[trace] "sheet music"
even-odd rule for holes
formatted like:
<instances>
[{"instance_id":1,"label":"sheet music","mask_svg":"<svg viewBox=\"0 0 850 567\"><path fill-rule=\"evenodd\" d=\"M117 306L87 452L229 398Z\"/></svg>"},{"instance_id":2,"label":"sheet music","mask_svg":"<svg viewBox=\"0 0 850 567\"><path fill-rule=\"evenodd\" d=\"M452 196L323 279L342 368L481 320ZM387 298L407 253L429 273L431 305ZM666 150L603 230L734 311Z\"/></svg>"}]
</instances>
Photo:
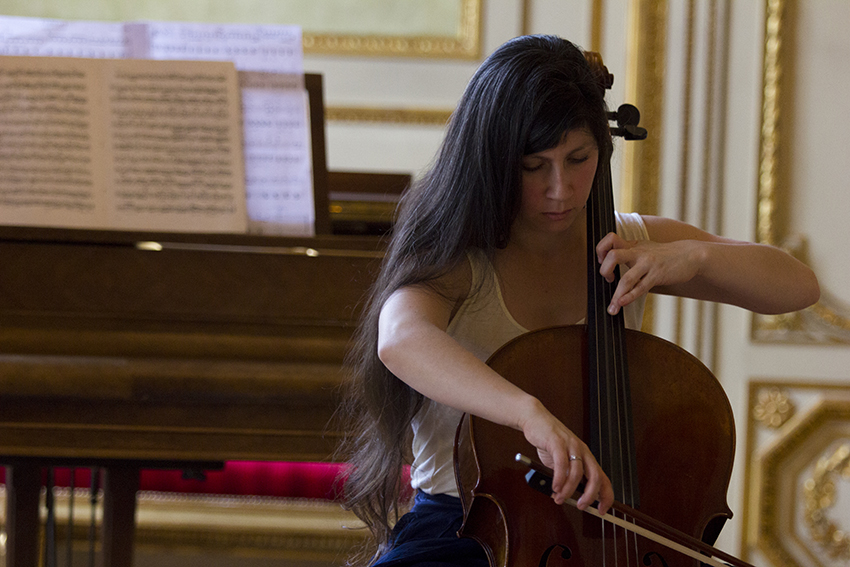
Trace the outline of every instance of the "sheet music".
<instances>
[{"instance_id":1,"label":"sheet music","mask_svg":"<svg viewBox=\"0 0 850 567\"><path fill-rule=\"evenodd\" d=\"M250 72L240 72L245 136L246 184L249 231L265 234L310 236L314 234L315 211L312 188L312 178L307 95L303 88L296 87L303 82L303 75L286 75Z\"/></svg>"},{"instance_id":2,"label":"sheet music","mask_svg":"<svg viewBox=\"0 0 850 567\"><path fill-rule=\"evenodd\" d=\"M124 28L122 23L87 21L68 21L52 19L0 16L0 55L79 57L88 58L125 58Z\"/></svg>"},{"instance_id":3,"label":"sheet music","mask_svg":"<svg viewBox=\"0 0 850 567\"><path fill-rule=\"evenodd\" d=\"M0 142L0 220L3 224L82 227L102 224L103 209L97 175L100 155L92 151L97 139L89 116L93 111L91 69L85 65L64 65L52 59L37 59L29 57L1 57L0 62L0 123L4 124Z\"/></svg>"},{"instance_id":4,"label":"sheet music","mask_svg":"<svg viewBox=\"0 0 850 567\"><path fill-rule=\"evenodd\" d=\"M215 232L246 232L239 90L236 71L230 62L188 62L12 56L0 58L0 171L0 223L12 225L49 226L80 228Z\"/></svg>"},{"instance_id":5,"label":"sheet music","mask_svg":"<svg viewBox=\"0 0 850 567\"><path fill-rule=\"evenodd\" d=\"M216 24L144 21L124 24L127 44L127 57L136 58L188 60L209 60L232 61L239 71L256 71L289 74L303 74L302 30L297 26L234 24Z\"/></svg>"},{"instance_id":6,"label":"sheet music","mask_svg":"<svg viewBox=\"0 0 850 567\"><path fill-rule=\"evenodd\" d=\"M296 26L226 25L170 22L140 22L126 24L128 56L153 59L214 60L232 60L239 71L242 87L246 192L249 233L311 236L315 234L315 205L313 190L308 115L309 104L303 84L303 58L300 28Z\"/></svg>"},{"instance_id":7,"label":"sheet music","mask_svg":"<svg viewBox=\"0 0 850 567\"><path fill-rule=\"evenodd\" d=\"M162 22L117 23L8 17L0 16L0 54L34 55L97 58L129 58L233 61L239 70L262 72L240 80L251 82L243 87L244 152L243 156L248 223L248 231L256 233L310 236L315 234L315 203L313 192L309 115L309 104L303 82L303 62L301 29L297 26L246 25L227 25ZM263 72L281 74L263 76Z\"/></svg>"},{"instance_id":8,"label":"sheet music","mask_svg":"<svg viewBox=\"0 0 850 567\"><path fill-rule=\"evenodd\" d=\"M241 139L239 134L240 114L238 87L233 66L227 63L207 63L202 66L186 62L116 61L107 80L108 117L111 165L111 214L115 225L131 229L172 230L178 225L182 231L227 231L244 232L246 227L242 177L244 170Z\"/></svg>"}]
</instances>

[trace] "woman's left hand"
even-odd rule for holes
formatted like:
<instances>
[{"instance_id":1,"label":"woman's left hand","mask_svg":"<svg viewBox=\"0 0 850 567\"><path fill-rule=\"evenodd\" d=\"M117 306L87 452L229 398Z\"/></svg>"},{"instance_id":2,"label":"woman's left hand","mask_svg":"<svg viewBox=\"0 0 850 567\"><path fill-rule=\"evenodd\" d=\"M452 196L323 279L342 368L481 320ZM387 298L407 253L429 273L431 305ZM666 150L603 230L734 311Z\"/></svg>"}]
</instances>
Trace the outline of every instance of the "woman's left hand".
<instances>
[{"instance_id":1,"label":"woman's left hand","mask_svg":"<svg viewBox=\"0 0 850 567\"><path fill-rule=\"evenodd\" d=\"M661 243L648 240L627 241L614 233L609 233L599 243L596 248L597 256L600 266L600 273L609 283L614 280L615 268L619 265L625 266L629 269L623 273L608 308L608 312L613 315L622 308L659 286L667 286L688 282L696 276L699 268L699 241L683 240Z\"/></svg>"},{"instance_id":2,"label":"woman's left hand","mask_svg":"<svg viewBox=\"0 0 850 567\"><path fill-rule=\"evenodd\" d=\"M648 240L627 241L613 233L606 234L596 247L601 276L613 282L616 265L627 267L609 305L609 313L616 314L624 306L651 291L670 295L730 304L759 313L770 314L784 313L805 308L817 301L820 293L817 279L810 268L784 251L769 245L739 241L714 235L682 222L664 218L644 215L643 220L647 230Z\"/></svg>"}]
</instances>

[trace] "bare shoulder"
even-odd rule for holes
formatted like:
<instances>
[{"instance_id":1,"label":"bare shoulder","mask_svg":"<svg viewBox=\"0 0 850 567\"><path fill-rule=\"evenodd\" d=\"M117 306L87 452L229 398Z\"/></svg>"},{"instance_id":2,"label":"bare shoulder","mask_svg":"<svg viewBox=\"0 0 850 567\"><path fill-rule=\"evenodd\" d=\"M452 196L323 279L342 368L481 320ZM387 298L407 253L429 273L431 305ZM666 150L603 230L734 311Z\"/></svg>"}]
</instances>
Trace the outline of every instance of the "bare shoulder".
<instances>
[{"instance_id":1,"label":"bare shoulder","mask_svg":"<svg viewBox=\"0 0 850 567\"><path fill-rule=\"evenodd\" d=\"M468 260L464 259L445 274L431 281L404 286L393 292L385 304L383 311L401 309L410 313L418 313L435 322L440 321L447 325L469 293L472 285L472 270Z\"/></svg>"}]
</instances>

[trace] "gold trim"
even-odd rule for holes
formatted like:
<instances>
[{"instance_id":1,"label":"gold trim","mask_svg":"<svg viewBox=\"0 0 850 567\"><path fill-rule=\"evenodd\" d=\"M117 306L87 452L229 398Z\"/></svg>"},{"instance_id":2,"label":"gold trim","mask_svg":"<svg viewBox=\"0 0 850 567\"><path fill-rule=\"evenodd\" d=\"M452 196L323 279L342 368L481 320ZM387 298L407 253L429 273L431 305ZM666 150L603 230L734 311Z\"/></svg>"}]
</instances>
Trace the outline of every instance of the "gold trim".
<instances>
[{"instance_id":1,"label":"gold trim","mask_svg":"<svg viewBox=\"0 0 850 567\"><path fill-rule=\"evenodd\" d=\"M597 53L601 53L604 39L604 15L605 11L604 0L593 0L591 13L590 50Z\"/></svg>"},{"instance_id":2,"label":"gold trim","mask_svg":"<svg viewBox=\"0 0 850 567\"><path fill-rule=\"evenodd\" d=\"M830 303L837 303L837 301L832 299L827 296L811 308L811 312L815 314L819 319L831 327L845 331L850 333L850 318L838 312L838 308L847 313L848 309L844 306L830 305Z\"/></svg>"},{"instance_id":3,"label":"gold trim","mask_svg":"<svg viewBox=\"0 0 850 567\"><path fill-rule=\"evenodd\" d=\"M330 212L332 220L341 221L382 222L390 223L394 220L397 204L396 202L343 201L332 200L330 204Z\"/></svg>"},{"instance_id":4,"label":"gold trim","mask_svg":"<svg viewBox=\"0 0 850 567\"><path fill-rule=\"evenodd\" d=\"M629 72L626 78L626 96L641 112L641 124L650 133L645 141L624 143L624 176L622 182L620 205L621 210L651 214L658 214L660 171L660 145L662 126L666 38L667 0L638 0L630 4L629 55L628 66ZM654 325L654 300L650 297L647 302L642 328L645 332L652 332ZM601 19L601 0L595 0L594 5L594 19L598 10ZM597 41L602 42L601 25Z\"/></svg>"},{"instance_id":5,"label":"gold trim","mask_svg":"<svg viewBox=\"0 0 850 567\"><path fill-rule=\"evenodd\" d=\"M150 553L168 553L174 550L258 556L294 561L316 561L338 564L353 551L365 543L367 533L362 524L352 513L344 511L339 504L327 500L150 492L139 492L137 500L135 546ZM87 548L92 510L88 489L78 488L75 492L73 544L78 548ZM66 539L69 513L70 490L58 487L54 492L58 539ZM96 524L99 534L102 517L103 493L98 496L95 511ZM5 525L5 487L0 487L0 517ZM42 496L42 515L45 508Z\"/></svg>"},{"instance_id":6,"label":"gold trim","mask_svg":"<svg viewBox=\"0 0 850 567\"><path fill-rule=\"evenodd\" d=\"M797 563L784 544L793 534L782 533L782 524L789 522L788 518L780 517L777 510L781 489L778 485L778 471L783 469L783 464L807 439L812 438L830 421L850 421L850 400L822 400L804 415L788 424L787 433L776 442L771 444L771 448L759 459L760 463L761 492L759 500L758 519L758 547L773 563L782 567L796 567ZM825 446L829 444L829 440L822 436L817 438L820 445ZM796 539L804 548L807 542Z\"/></svg>"},{"instance_id":7,"label":"gold trim","mask_svg":"<svg viewBox=\"0 0 850 567\"><path fill-rule=\"evenodd\" d=\"M763 69L762 112L758 197L757 237L759 242L776 245L776 228L774 224L774 218L776 214L777 157L780 139L779 126L780 109L779 104L782 69L780 60L782 43L782 23L786 0L766 0L765 37Z\"/></svg>"},{"instance_id":8,"label":"gold trim","mask_svg":"<svg viewBox=\"0 0 850 567\"><path fill-rule=\"evenodd\" d=\"M820 392L833 403L843 404L845 410L850 412L850 384L834 382L809 382L786 380L775 378L766 379L754 377L749 381L747 398L748 402L744 472L744 482L742 500L742 535L739 556L742 560L752 562L751 550L756 547L761 548L760 540L763 523L761 517L765 482L769 484L772 479L765 480L764 459L759 457L758 439L767 425L758 419L755 412L761 393L772 390L779 390L785 393L799 390L806 394L813 392ZM774 430L774 435L779 435L778 440L769 444L774 448L768 453L775 456L776 451L790 443L797 443L803 433L803 424L811 424L814 409L797 416L789 416L788 420ZM770 488L775 496L775 485Z\"/></svg>"},{"instance_id":9,"label":"gold trim","mask_svg":"<svg viewBox=\"0 0 850 567\"><path fill-rule=\"evenodd\" d=\"M462 4L458 35L454 37L430 36L409 37L405 36L351 35L321 34L305 32L302 39L305 54L323 54L373 56L406 56L438 58L478 59L481 53L481 8L482 0L460 0Z\"/></svg>"},{"instance_id":10,"label":"gold trim","mask_svg":"<svg viewBox=\"0 0 850 567\"><path fill-rule=\"evenodd\" d=\"M641 111L641 124L650 133L645 141L624 144L625 175L622 185L621 207L626 210L649 214L658 214L658 195L660 176L660 146L664 99L664 85L667 1L663 0L638 0L631 3L629 55L626 97Z\"/></svg>"},{"instance_id":11,"label":"gold trim","mask_svg":"<svg viewBox=\"0 0 850 567\"><path fill-rule=\"evenodd\" d=\"M789 46L785 45L788 33L786 29L788 5L785 0L766 0L763 68L762 109L756 233L758 242L785 247L791 253L799 257L804 255L804 238L791 245L783 234L778 222L780 217L778 185L781 146L783 73L784 58ZM806 344L850 343L850 309L824 294L820 302L804 311L777 316L752 315L752 336L754 340L762 342Z\"/></svg>"},{"instance_id":12,"label":"gold trim","mask_svg":"<svg viewBox=\"0 0 850 567\"><path fill-rule=\"evenodd\" d=\"M416 109L394 108L326 106L325 111L326 120L330 122L356 122L401 124L421 126L445 126L452 114L452 110L446 109Z\"/></svg>"},{"instance_id":13,"label":"gold trim","mask_svg":"<svg viewBox=\"0 0 850 567\"><path fill-rule=\"evenodd\" d=\"M836 500L835 476L838 474L846 478L850 478L850 444L843 444L828 457L823 457L818 461L813 475L804 483L805 519L811 538L825 549L829 557L841 560L850 560L850 537L845 530L841 530L826 514L826 510L835 506Z\"/></svg>"}]
</instances>

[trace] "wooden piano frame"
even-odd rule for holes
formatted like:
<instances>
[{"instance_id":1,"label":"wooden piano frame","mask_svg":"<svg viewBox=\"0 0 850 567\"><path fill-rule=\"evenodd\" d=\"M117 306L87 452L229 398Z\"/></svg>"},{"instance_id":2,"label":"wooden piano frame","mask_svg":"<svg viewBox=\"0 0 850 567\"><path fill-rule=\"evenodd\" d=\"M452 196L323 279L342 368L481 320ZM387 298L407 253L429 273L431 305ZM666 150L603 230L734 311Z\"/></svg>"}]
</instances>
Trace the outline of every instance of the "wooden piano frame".
<instances>
[{"instance_id":1,"label":"wooden piano frame","mask_svg":"<svg viewBox=\"0 0 850 567\"><path fill-rule=\"evenodd\" d=\"M97 465L105 467L102 555L104 566L128 566L132 563L135 501L140 468L215 467L227 460L330 460L341 433L332 425L344 354L366 291L372 281L382 255L380 238L330 236L320 76L307 76L312 114L317 213L317 238L145 233L14 227L0 227L0 464L7 464L7 566L34 567L38 559L40 466Z\"/></svg>"}]
</instances>

